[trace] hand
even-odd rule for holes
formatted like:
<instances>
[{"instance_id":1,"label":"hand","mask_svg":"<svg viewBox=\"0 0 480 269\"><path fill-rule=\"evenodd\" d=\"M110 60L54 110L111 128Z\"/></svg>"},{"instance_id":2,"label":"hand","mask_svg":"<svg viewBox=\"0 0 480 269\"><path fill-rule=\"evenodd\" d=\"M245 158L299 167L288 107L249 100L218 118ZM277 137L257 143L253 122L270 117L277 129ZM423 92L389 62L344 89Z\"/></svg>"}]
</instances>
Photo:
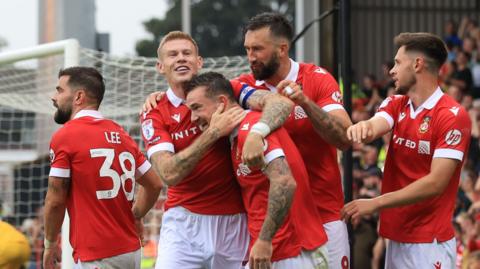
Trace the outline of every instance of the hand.
<instances>
[{"instance_id":1,"label":"hand","mask_svg":"<svg viewBox=\"0 0 480 269\"><path fill-rule=\"evenodd\" d=\"M262 169L266 165L264 157L264 151L265 151L263 138L260 134L256 133L249 132L246 138L242 151L242 162L246 165L251 168L257 168Z\"/></svg>"},{"instance_id":2,"label":"hand","mask_svg":"<svg viewBox=\"0 0 480 269\"><path fill-rule=\"evenodd\" d=\"M142 109L139 114L151 112L150 111L153 109L157 106L157 102L161 100L165 94L165 92L162 92L158 91L152 93L146 98L145 102L142 107Z\"/></svg>"},{"instance_id":3,"label":"hand","mask_svg":"<svg viewBox=\"0 0 480 269\"><path fill-rule=\"evenodd\" d=\"M273 250L272 243L271 241L267 241L259 239L258 238L250 250L249 265L250 269L270 269L271 267L271 259Z\"/></svg>"},{"instance_id":4,"label":"hand","mask_svg":"<svg viewBox=\"0 0 480 269\"><path fill-rule=\"evenodd\" d=\"M282 80L276 87L278 91L280 94L285 96L290 99L297 104L301 106L307 103L309 99L303 93L302 89L300 85L294 82L287 80Z\"/></svg>"},{"instance_id":5,"label":"hand","mask_svg":"<svg viewBox=\"0 0 480 269\"><path fill-rule=\"evenodd\" d=\"M43 268L46 269L56 269L60 268L61 256L61 251L58 245L55 243L49 248L45 248L43 256Z\"/></svg>"},{"instance_id":6,"label":"hand","mask_svg":"<svg viewBox=\"0 0 480 269\"><path fill-rule=\"evenodd\" d=\"M347 129L347 139L353 142L362 143L367 140L371 138L373 135L373 126L371 122L369 121L361 121L351 126Z\"/></svg>"},{"instance_id":7,"label":"hand","mask_svg":"<svg viewBox=\"0 0 480 269\"><path fill-rule=\"evenodd\" d=\"M236 126L237 127L246 116L246 111L239 106L233 107L227 110L228 111L224 111L224 104L220 104L216 111L212 115L210 123L208 129L218 133L219 137L228 136Z\"/></svg>"},{"instance_id":8,"label":"hand","mask_svg":"<svg viewBox=\"0 0 480 269\"><path fill-rule=\"evenodd\" d=\"M144 220L135 218L135 221L136 231L141 243L142 247L146 245L146 241L144 237L144 228L143 221Z\"/></svg>"},{"instance_id":9,"label":"hand","mask_svg":"<svg viewBox=\"0 0 480 269\"><path fill-rule=\"evenodd\" d=\"M357 199L345 205L341 211L341 218L347 222L351 219L352 223L358 223L361 217L365 215L370 215L377 211L379 207L375 199Z\"/></svg>"}]
</instances>

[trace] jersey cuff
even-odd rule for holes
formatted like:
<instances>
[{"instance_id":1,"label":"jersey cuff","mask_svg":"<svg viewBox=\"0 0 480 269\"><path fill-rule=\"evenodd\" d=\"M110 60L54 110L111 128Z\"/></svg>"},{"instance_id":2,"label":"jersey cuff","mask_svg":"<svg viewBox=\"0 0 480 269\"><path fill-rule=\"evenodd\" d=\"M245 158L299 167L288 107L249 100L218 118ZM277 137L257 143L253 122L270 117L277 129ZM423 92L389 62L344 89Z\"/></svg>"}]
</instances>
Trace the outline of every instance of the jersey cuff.
<instances>
[{"instance_id":1,"label":"jersey cuff","mask_svg":"<svg viewBox=\"0 0 480 269\"><path fill-rule=\"evenodd\" d=\"M136 178L143 176L151 167L151 165L149 161L147 159L141 166L137 168L137 171Z\"/></svg>"},{"instance_id":2,"label":"jersey cuff","mask_svg":"<svg viewBox=\"0 0 480 269\"><path fill-rule=\"evenodd\" d=\"M279 157L281 157L285 156L285 155L282 149L278 148L271 151L265 155L265 160L266 164L268 164L275 159Z\"/></svg>"},{"instance_id":3,"label":"jersey cuff","mask_svg":"<svg viewBox=\"0 0 480 269\"><path fill-rule=\"evenodd\" d=\"M55 177L68 178L70 177L70 169L59 168L51 167L49 174L49 176Z\"/></svg>"},{"instance_id":4,"label":"jersey cuff","mask_svg":"<svg viewBox=\"0 0 480 269\"><path fill-rule=\"evenodd\" d=\"M343 109L344 111L344 107L342 105L338 104L329 104L322 107L322 109L326 112L328 112L339 109Z\"/></svg>"},{"instance_id":5,"label":"jersey cuff","mask_svg":"<svg viewBox=\"0 0 480 269\"><path fill-rule=\"evenodd\" d=\"M384 111L380 111L375 114L375 116L379 116L387 120L388 123L390 127L390 129L393 127L394 123L394 121L390 114L388 114L388 113Z\"/></svg>"},{"instance_id":6,"label":"jersey cuff","mask_svg":"<svg viewBox=\"0 0 480 269\"><path fill-rule=\"evenodd\" d=\"M463 156L464 154L462 151L453 149L437 149L434 151L433 158L444 158L455 159L461 161L463 160Z\"/></svg>"},{"instance_id":7,"label":"jersey cuff","mask_svg":"<svg viewBox=\"0 0 480 269\"><path fill-rule=\"evenodd\" d=\"M149 148L147 151L148 158L150 159L153 154L159 151L168 151L174 153L175 153L173 144L168 142L163 142L165 143L160 143Z\"/></svg>"}]
</instances>

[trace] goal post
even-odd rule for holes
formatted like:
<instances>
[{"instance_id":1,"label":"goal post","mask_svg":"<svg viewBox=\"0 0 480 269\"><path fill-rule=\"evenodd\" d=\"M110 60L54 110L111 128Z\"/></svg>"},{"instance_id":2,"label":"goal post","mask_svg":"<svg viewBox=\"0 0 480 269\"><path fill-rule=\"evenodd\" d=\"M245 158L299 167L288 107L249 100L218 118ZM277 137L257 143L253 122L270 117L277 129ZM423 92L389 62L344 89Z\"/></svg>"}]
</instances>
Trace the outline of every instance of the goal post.
<instances>
[{"instance_id":1,"label":"goal post","mask_svg":"<svg viewBox=\"0 0 480 269\"><path fill-rule=\"evenodd\" d=\"M168 89L167 81L156 69L157 58L131 56L119 56L80 47L76 40L66 40L11 52L0 53L0 198L5 206L4 215L13 220L17 227L24 226L23 230L28 230L42 214L41 209L46 191L49 167L48 153L51 136L60 126L54 123L52 116L55 110L50 99L55 90L59 68L77 65L93 67L100 71L104 78L106 87L105 95L99 110L104 116L117 122L131 135L144 153L139 120L139 111L146 97L151 93L157 91L164 91ZM156 255L155 248L158 242L160 226L163 212L162 207L166 196L164 191L155 207L148 213L144 222L148 249L144 248L141 268L151 268L155 261ZM221 73L230 79L250 71L248 61L245 56L225 56L216 58L205 58L201 72L214 71ZM70 268L73 264L70 251L62 241L62 268ZM68 244L68 226L62 226L62 240ZM33 251L42 251L43 242L34 243Z\"/></svg>"},{"instance_id":2,"label":"goal post","mask_svg":"<svg viewBox=\"0 0 480 269\"><path fill-rule=\"evenodd\" d=\"M0 71L7 74L15 71L15 64L34 59L38 59L38 62L30 64L30 67L23 67L22 70L34 68L32 65L38 68L47 68L50 66L58 66L58 62L49 61L48 57L59 55L63 60L63 67L75 66L79 64L79 55L80 47L79 42L75 39L68 39L66 40L44 44L31 48L22 49L10 52L0 53ZM6 175L4 181L8 180L13 181L12 172L13 167L16 163L33 162L43 155L48 154L48 145L44 141L48 139L56 128L43 128L43 131L32 132L37 135L36 140L38 142L31 146L32 149L27 150L19 149L6 149L0 148L0 162L4 162L0 166L4 168ZM69 269L73 268L72 248L69 242L69 217L67 212L61 230L62 265L62 269ZM52 119L51 115L39 114L34 116L36 125L41 126L52 126ZM9 83L5 83L0 89L0 95L4 100L8 102L10 98L5 98L4 94L9 94L8 88ZM55 81L57 77L49 76L48 81ZM9 185L10 189L15 186L15 183L8 184L4 182L5 185ZM25 94L35 94L35 91L31 92L27 90ZM17 94L21 97L21 92L13 92L12 94ZM10 104L0 104L6 107ZM35 72L27 72L31 75ZM53 92L54 87L49 88ZM17 111L22 107L16 107ZM35 85L34 82L28 86ZM16 192L13 189L12 193Z\"/></svg>"}]
</instances>

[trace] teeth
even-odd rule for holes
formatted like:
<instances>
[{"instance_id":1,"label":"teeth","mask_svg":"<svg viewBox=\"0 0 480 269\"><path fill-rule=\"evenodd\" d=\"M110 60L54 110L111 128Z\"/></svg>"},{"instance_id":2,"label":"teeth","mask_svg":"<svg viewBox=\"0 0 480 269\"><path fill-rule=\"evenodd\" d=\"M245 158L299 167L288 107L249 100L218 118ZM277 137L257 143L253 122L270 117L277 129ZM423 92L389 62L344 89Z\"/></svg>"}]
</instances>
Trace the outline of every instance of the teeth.
<instances>
[{"instance_id":1,"label":"teeth","mask_svg":"<svg viewBox=\"0 0 480 269\"><path fill-rule=\"evenodd\" d=\"M183 71L190 70L186 67L180 67L176 68L176 71Z\"/></svg>"}]
</instances>

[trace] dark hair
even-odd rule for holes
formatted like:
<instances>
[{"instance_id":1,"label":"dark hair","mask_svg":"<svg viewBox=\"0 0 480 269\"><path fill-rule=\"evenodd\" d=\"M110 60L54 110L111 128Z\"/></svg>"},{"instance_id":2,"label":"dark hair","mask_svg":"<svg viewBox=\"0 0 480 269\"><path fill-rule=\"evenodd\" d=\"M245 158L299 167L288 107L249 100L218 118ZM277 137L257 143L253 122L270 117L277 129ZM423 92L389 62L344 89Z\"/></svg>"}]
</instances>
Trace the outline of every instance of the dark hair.
<instances>
[{"instance_id":1,"label":"dark hair","mask_svg":"<svg viewBox=\"0 0 480 269\"><path fill-rule=\"evenodd\" d=\"M430 70L434 72L438 71L447 59L447 51L446 46L442 39L435 35L434 34L421 32L415 33L407 33L402 33L396 36L394 40L395 44L398 48L405 46L405 51L412 51L419 52L425 55L428 63L427 66Z\"/></svg>"},{"instance_id":2,"label":"dark hair","mask_svg":"<svg viewBox=\"0 0 480 269\"><path fill-rule=\"evenodd\" d=\"M247 31L254 31L265 27L269 27L271 34L275 37L281 37L285 38L290 42L292 41L294 33L293 28L290 22L282 15L278 13L269 12L265 12L257 15L251 18L248 22L244 29L244 36Z\"/></svg>"},{"instance_id":3,"label":"dark hair","mask_svg":"<svg viewBox=\"0 0 480 269\"><path fill-rule=\"evenodd\" d=\"M225 78L222 74L215 72L207 72L199 75L193 76L191 80L184 83L183 87L186 95L194 89L202 86L206 87L205 97L212 98L222 94L226 95L231 101L236 101L230 81Z\"/></svg>"},{"instance_id":4,"label":"dark hair","mask_svg":"<svg viewBox=\"0 0 480 269\"><path fill-rule=\"evenodd\" d=\"M104 94L105 90L105 85L103 77L97 69L90 67L76 66L63 69L59 70L58 78L65 76L69 76L68 85L73 88L84 88L88 96L96 101L98 106L100 105L103 99Z\"/></svg>"}]
</instances>

